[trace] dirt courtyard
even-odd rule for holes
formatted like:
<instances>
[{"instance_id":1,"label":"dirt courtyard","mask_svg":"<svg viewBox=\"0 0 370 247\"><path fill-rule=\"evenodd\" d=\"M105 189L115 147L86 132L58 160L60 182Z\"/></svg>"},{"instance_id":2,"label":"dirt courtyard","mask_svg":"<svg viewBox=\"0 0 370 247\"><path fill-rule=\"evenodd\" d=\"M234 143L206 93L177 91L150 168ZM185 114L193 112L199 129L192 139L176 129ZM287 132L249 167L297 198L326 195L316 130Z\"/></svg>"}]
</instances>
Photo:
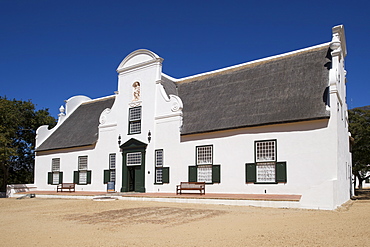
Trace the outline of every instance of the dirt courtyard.
<instances>
[{"instance_id":1,"label":"dirt courtyard","mask_svg":"<svg viewBox=\"0 0 370 247\"><path fill-rule=\"evenodd\" d=\"M350 202L346 206L334 211L262 208L241 206L212 205L127 201L122 200L110 201L101 201L66 199L45 199L37 198L17 200L13 198L0 199L1 239L0 246L370 246L370 200L359 200Z\"/></svg>"}]
</instances>

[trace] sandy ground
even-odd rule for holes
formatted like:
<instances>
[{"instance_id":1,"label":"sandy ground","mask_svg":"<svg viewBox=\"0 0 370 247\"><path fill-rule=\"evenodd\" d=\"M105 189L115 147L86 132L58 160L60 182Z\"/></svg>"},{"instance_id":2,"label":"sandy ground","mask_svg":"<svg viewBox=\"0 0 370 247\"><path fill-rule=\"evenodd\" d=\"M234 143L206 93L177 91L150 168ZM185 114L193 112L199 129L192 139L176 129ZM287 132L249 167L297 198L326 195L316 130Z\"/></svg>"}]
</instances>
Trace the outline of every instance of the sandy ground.
<instances>
[{"instance_id":1,"label":"sandy ground","mask_svg":"<svg viewBox=\"0 0 370 247\"><path fill-rule=\"evenodd\" d=\"M77 200L69 199L45 199L37 198L17 200L13 198L0 199L0 234L0 246L370 246L370 200L359 200L351 202L338 210L330 211L264 208L237 206L192 204L123 201L122 200L110 201Z\"/></svg>"}]
</instances>

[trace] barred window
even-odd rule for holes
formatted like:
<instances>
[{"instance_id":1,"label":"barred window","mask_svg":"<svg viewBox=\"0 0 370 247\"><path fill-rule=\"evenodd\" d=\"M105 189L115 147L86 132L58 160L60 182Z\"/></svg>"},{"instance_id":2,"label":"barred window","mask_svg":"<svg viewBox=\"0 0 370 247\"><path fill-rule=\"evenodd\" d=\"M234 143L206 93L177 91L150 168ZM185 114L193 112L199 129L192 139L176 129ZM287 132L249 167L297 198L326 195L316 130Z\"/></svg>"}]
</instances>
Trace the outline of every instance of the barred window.
<instances>
[{"instance_id":1,"label":"barred window","mask_svg":"<svg viewBox=\"0 0 370 247\"><path fill-rule=\"evenodd\" d=\"M136 134L141 132L141 107L135 107L129 109L129 134Z\"/></svg>"},{"instance_id":2,"label":"barred window","mask_svg":"<svg viewBox=\"0 0 370 247\"><path fill-rule=\"evenodd\" d=\"M272 141L262 141L256 142L256 162L276 161L276 141L274 140L270 140Z\"/></svg>"},{"instance_id":3,"label":"barred window","mask_svg":"<svg viewBox=\"0 0 370 247\"><path fill-rule=\"evenodd\" d=\"M196 157L197 165L199 165L212 164L213 162L212 158L213 154L212 152L213 146L211 145L207 146L200 146L196 147Z\"/></svg>"},{"instance_id":4,"label":"barred window","mask_svg":"<svg viewBox=\"0 0 370 247\"><path fill-rule=\"evenodd\" d=\"M141 152L134 152L130 153L127 153L127 166L132 166L141 165Z\"/></svg>"}]
</instances>

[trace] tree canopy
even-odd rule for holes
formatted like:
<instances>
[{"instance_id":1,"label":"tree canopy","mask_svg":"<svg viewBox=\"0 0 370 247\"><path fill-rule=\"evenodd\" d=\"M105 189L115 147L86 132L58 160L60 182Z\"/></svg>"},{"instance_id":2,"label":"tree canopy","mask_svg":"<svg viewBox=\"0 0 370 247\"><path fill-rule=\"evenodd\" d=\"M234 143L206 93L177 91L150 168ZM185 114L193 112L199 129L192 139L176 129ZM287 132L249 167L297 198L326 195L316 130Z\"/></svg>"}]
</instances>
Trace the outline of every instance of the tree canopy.
<instances>
[{"instance_id":1,"label":"tree canopy","mask_svg":"<svg viewBox=\"0 0 370 247\"><path fill-rule=\"evenodd\" d=\"M370 177L370 106L368 107L355 108L348 111L349 115L349 130L351 134L354 139L354 144L352 148L352 162L353 167L352 171L359 181L359 188L362 188L362 182L366 179Z\"/></svg>"},{"instance_id":2,"label":"tree canopy","mask_svg":"<svg viewBox=\"0 0 370 247\"><path fill-rule=\"evenodd\" d=\"M36 110L34 104L30 101L23 101L14 99L10 100L5 97L0 97L0 187L0 191L6 191L6 184L23 183L33 183L34 153L36 131L39 126L44 125L55 126L56 120L49 113L47 109Z\"/></svg>"}]
</instances>

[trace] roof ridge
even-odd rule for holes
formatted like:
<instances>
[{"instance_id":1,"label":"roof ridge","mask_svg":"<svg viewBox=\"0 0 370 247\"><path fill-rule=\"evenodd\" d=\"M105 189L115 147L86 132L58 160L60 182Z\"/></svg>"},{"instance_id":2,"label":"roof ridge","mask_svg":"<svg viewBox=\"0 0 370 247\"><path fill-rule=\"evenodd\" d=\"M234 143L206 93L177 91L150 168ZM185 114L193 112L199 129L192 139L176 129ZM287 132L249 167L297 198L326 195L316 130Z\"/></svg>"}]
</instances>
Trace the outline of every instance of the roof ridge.
<instances>
[{"instance_id":1,"label":"roof ridge","mask_svg":"<svg viewBox=\"0 0 370 247\"><path fill-rule=\"evenodd\" d=\"M243 63L219 69L198 74L177 79L170 76L166 74L162 73L162 75L173 81L177 83L184 83L192 81L196 79L203 79L212 76L217 75L221 73L225 73L240 70L250 66L256 66L263 63L279 59L281 59L294 55L298 55L305 52L314 51L324 47L329 46L330 42L326 42L326 43L321 44L301 49L284 53L250 61Z\"/></svg>"},{"instance_id":2,"label":"roof ridge","mask_svg":"<svg viewBox=\"0 0 370 247\"><path fill-rule=\"evenodd\" d=\"M106 96L90 100L91 101L84 102L80 105L83 105L93 103L95 103L101 101L108 100L115 97L117 95L108 95L110 96Z\"/></svg>"}]
</instances>

